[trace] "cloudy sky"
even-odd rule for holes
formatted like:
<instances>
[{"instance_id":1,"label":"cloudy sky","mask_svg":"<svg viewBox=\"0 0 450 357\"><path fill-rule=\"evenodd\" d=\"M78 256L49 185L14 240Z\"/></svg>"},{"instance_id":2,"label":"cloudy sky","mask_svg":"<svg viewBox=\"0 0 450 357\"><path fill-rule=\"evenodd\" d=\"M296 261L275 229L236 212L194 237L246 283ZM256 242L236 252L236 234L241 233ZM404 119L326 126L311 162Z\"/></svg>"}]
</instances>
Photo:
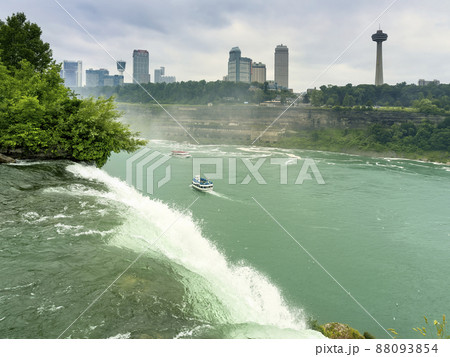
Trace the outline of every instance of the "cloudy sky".
<instances>
[{"instance_id":1,"label":"cloudy sky","mask_svg":"<svg viewBox=\"0 0 450 357\"><path fill-rule=\"evenodd\" d=\"M249 0L79 0L2 0L0 15L2 20L16 12L24 12L29 20L38 24L43 29L43 39L51 44L54 59L60 62L64 60L83 60L83 70L90 68L108 68L111 74L117 74L114 59L127 60L127 72L132 72L132 53L134 49L147 49L150 54L150 73L161 66L166 67L166 75L175 75L178 81L199 80L215 81L227 74L228 51L235 46L239 46L243 56L267 64L267 79L273 79L274 49L280 43L289 47L289 84L296 92L330 83L335 85L374 83L376 47L370 36L380 27L390 38L383 44L384 78L386 83L393 84L401 82L416 83L419 78L438 79L443 83L450 83L450 0L279 0L275 1ZM126 76L125 81L130 82L131 78Z\"/></svg>"}]
</instances>

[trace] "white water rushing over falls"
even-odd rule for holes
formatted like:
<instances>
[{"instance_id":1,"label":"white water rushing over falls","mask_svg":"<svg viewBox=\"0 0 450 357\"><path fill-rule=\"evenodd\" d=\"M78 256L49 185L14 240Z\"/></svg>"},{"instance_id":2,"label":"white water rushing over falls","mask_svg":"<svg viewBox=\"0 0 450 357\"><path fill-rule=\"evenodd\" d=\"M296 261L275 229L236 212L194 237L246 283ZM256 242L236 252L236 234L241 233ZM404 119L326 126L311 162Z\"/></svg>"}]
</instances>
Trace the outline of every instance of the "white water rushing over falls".
<instances>
[{"instance_id":1,"label":"white water rushing over falls","mask_svg":"<svg viewBox=\"0 0 450 357\"><path fill-rule=\"evenodd\" d=\"M65 331L63 338L309 338L322 336L308 329L307 318L320 324L336 321L381 338L386 335L385 329L394 328L402 338L417 338L411 326L418 326L426 315L430 322L447 313L446 297L450 292L446 284L450 242L448 193L450 186L448 166L400 159L386 159L318 152L263 148L256 155L250 149L231 146L183 147L168 143L154 143L154 148L163 154L177 148L192 152L192 159L170 159L171 180L149 196L126 184L126 163L130 156L125 153L113 155L103 169L67 162L25 162L0 166L0 269L3 273L0 282L0 335L6 338L55 338ZM210 195L190 189L194 158L215 158L224 159L223 179L214 179L215 190ZM253 197L345 287L377 321L379 325L358 305L254 202ZM249 171L241 161L247 158L257 162L270 153L270 158L283 159L287 166L281 168L266 159L259 172L268 183L260 185L254 178L247 184L242 183ZM313 158L326 184L309 180L296 184L302 161ZM236 183L230 184L228 162L237 160ZM283 168L288 170L287 185L280 182ZM155 178L163 177L164 171L161 167Z\"/></svg>"},{"instance_id":2,"label":"white water rushing over falls","mask_svg":"<svg viewBox=\"0 0 450 357\"><path fill-rule=\"evenodd\" d=\"M232 264L226 258L208 239L203 236L199 225L187 211L172 208L162 202L143 195L124 182L95 167L74 164L67 167L68 171L78 177L103 183L108 187L109 192L103 192L92 189L78 192L78 194L94 196L117 207L125 220L115 232L108 243L118 247L135 251L137 255L144 254L168 261L174 265L180 267L179 272L186 287L187 299L193 301L198 316L204 320L222 324L245 324L266 326L272 337L277 337L274 329L287 329L278 337L317 338L322 336L318 333L307 329L304 312L300 309L288 306L282 296L281 292L266 276L244 263ZM202 202L195 202L196 206Z\"/></svg>"}]
</instances>

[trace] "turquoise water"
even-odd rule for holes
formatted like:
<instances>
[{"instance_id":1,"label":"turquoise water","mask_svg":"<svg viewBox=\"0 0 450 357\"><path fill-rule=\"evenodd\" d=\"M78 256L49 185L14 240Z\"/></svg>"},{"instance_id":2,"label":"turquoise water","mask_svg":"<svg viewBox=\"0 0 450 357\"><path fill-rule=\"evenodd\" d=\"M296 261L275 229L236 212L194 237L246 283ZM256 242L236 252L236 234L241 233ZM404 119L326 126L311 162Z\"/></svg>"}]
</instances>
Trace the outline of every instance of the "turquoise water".
<instances>
[{"instance_id":1,"label":"turquoise water","mask_svg":"<svg viewBox=\"0 0 450 357\"><path fill-rule=\"evenodd\" d=\"M418 337L412 328L423 324L423 315L435 320L448 313L450 233L449 166L395 159L381 159L322 152L230 146L193 146L153 140L148 147L162 157L172 150L188 150L193 158L171 158L154 171L153 195L139 191L127 184L126 162L133 155L124 153L113 155L103 170L69 162L28 162L0 166L0 220L0 336L4 338L71 338L144 337L171 338L258 338L271 337L316 338L321 336L306 327L309 317L322 322L340 321L381 338L389 337L385 329L394 328L403 338ZM222 178L214 179L214 193L197 192L190 187L194 163L206 159L223 162ZM305 159L312 159L325 183L319 184L309 169L311 179L295 184ZM266 184L260 184L245 165L244 158L254 165L261 159L260 174ZM158 189L156 184L166 175L170 165L170 180ZM136 168L134 164L127 180L136 185ZM202 173L214 172L214 165L202 166ZM283 169L287 171L287 184L281 184ZM228 173L236 162L236 178ZM283 159L281 164L270 163L270 159ZM149 178L144 168L143 183Z\"/></svg>"}]
</instances>

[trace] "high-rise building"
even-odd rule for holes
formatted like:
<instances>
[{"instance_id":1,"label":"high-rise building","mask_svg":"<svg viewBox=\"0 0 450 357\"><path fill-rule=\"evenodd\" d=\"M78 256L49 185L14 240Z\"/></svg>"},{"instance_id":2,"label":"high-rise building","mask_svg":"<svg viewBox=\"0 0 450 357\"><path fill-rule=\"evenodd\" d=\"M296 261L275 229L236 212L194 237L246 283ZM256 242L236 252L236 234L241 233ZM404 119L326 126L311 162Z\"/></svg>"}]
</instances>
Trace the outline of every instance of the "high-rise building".
<instances>
[{"instance_id":1,"label":"high-rise building","mask_svg":"<svg viewBox=\"0 0 450 357\"><path fill-rule=\"evenodd\" d=\"M418 82L418 86L426 86L432 84L436 85L440 85L440 81L436 79L435 79L431 81L430 81L423 79L419 79Z\"/></svg>"},{"instance_id":2,"label":"high-rise building","mask_svg":"<svg viewBox=\"0 0 450 357\"><path fill-rule=\"evenodd\" d=\"M164 76L165 72L165 67L160 67L160 69L155 69L154 74L154 82L157 83L161 83L162 81L162 76Z\"/></svg>"},{"instance_id":3,"label":"high-rise building","mask_svg":"<svg viewBox=\"0 0 450 357\"><path fill-rule=\"evenodd\" d=\"M124 76L122 75L108 75L104 76L104 81L103 85L106 86L119 86L123 85L124 81Z\"/></svg>"},{"instance_id":4,"label":"high-rise building","mask_svg":"<svg viewBox=\"0 0 450 357\"><path fill-rule=\"evenodd\" d=\"M70 61L64 60L60 75L64 80L65 85L68 87L82 87L82 61Z\"/></svg>"},{"instance_id":5,"label":"high-rise building","mask_svg":"<svg viewBox=\"0 0 450 357\"><path fill-rule=\"evenodd\" d=\"M249 58L241 57L241 52L239 47L234 47L229 51L228 69L228 73L227 80L233 82L243 82L250 83L252 79L251 74L252 76L252 60Z\"/></svg>"},{"instance_id":6,"label":"high-rise building","mask_svg":"<svg viewBox=\"0 0 450 357\"><path fill-rule=\"evenodd\" d=\"M106 69L101 69L95 70L91 68L91 69L86 70L86 87L95 87L102 86L106 85L104 83L105 77L109 75L109 71Z\"/></svg>"},{"instance_id":7,"label":"high-rise building","mask_svg":"<svg viewBox=\"0 0 450 357\"><path fill-rule=\"evenodd\" d=\"M274 79L279 89L281 87L287 89L289 88L288 84L289 70L289 56L288 47L282 44L276 47L275 50L274 63L275 61L274 72Z\"/></svg>"},{"instance_id":8,"label":"high-rise building","mask_svg":"<svg viewBox=\"0 0 450 357\"><path fill-rule=\"evenodd\" d=\"M172 83L176 82L176 77L174 76L166 76L165 73L165 67L160 67L160 69L155 69L154 74L154 82L157 83Z\"/></svg>"},{"instance_id":9,"label":"high-rise building","mask_svg":"<svg viewBox=\"0 0 450 357\"><path fill-rule=\"evenodd\" d=\"M266 81L266 65L260 62L258 63L253 63L252 66L252 82L265 83Z\"/></svg>"},{"instance_id":10,"label":"high-rise building","mask_svg":"<svg viewBox=\"0 0 450 357\"><path fill-rule=\"evenodd\" d=\"M228 73L227 80L233 82L238 82L240 79L240 67L239 69L240 64L241 52L239 48L240 47L233 47L229 52L228 69Z\"/></svg>"},{"instance_id":11,"label":"high-rise building","mask_svg":"<svg viewBox=\"0 0 450 357\"><path fill-rule=\"evenodd\" d=\"M133 83L150 83L149 64L149 54L147 50L133 50Z\"/></svg>"},{"instance_id":12,"label":"high-rise building","mask_svg":"<svg viewBox=\"0 0 450 357\"><path fill-rule=\"evenodd\" d=\"M93 70L95 69L86 70L86 87L114 86L118 86L123 85L124 81L124 75L109 75L109 71L106 69L101 69Z\"/></svg>"},{"instance_id":13,"label":"high-rise building","mask_svg":"<svg viewBox=\"0 0 450 357\"><path fill-rule=\"evenodd\" d=\"M245 57L241 57L240 60L240 82L251 83L252 79L252 60L249 58Z\"/></svg>"},{"instance_id":14,"label":"high-rise building","mask_svg":"<svg viewBox=\"0 0 450 357\"><path fill-rule=\"evenodd\" d=\"M175 83L176 81L176 77L174 76L167 76L163 75L165 76L161 76L160 82L163 83Z\"/></svg>"},{"instance_id":15,"label":"high-rise building","mask_svg":"<svg viewBox=\"0 0 450 357\"><path fill-rule=\"evenodd\" d=\"M383 76L382 50L382 42L386 41L388 37L389 36L381 31L383 30L379 29L376 33L372 35L372 40L376 42L377 42L377 47L376 66L375 85L382 85L384 81Z\"/></svg>"}]
</instances>

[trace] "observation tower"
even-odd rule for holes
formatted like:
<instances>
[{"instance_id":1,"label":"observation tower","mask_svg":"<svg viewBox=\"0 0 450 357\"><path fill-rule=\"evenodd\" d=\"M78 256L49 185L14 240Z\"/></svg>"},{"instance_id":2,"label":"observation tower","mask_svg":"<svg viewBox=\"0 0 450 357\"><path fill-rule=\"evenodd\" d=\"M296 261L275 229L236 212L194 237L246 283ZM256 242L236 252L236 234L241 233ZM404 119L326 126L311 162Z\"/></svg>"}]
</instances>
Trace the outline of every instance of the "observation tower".
<instances>
[{"instance_id":1,"label":"observation tower","mask_svg":"<svg viewBox=\"0 0 450 357\"><path fill-rule=\"evenodd\" d=\"M382 53L382 42L386 41L388 37L389 36L380 29L376 33L372 35L372 40L376 42L377 42L377 47L376 66L375 85L382 85L383 83L383 74Z\"/></svg>"},{"instance_id":2,"label":"observation tower","mask_svg":"<svg viewBox=\"0 0 450 357\"><path fill-rule=\"evenodd\" d=\"M117 69L121 76L122 75L125 70L126 65L126 61L120 60L119 60L115 63L117 63Z\"/></svg>"}]
</instances>

